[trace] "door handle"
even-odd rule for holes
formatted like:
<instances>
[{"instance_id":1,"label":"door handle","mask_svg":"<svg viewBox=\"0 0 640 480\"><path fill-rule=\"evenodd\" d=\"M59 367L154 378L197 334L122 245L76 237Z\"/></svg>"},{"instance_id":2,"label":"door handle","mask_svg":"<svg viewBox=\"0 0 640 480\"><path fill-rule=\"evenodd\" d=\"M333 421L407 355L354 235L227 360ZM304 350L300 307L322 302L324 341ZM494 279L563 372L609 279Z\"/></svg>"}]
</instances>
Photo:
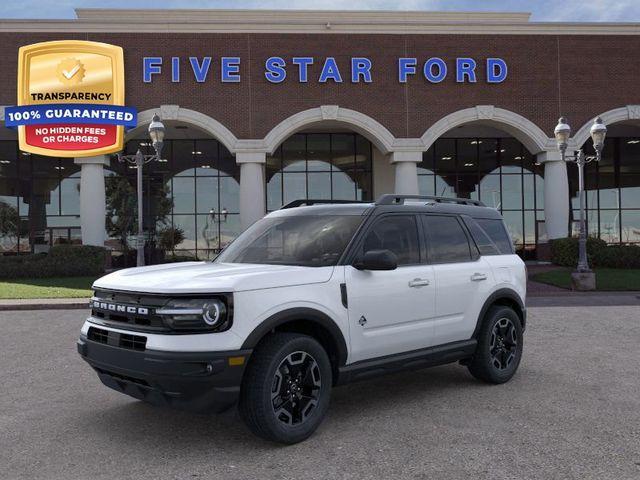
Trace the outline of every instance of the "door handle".
<instances>
[{"instance_id":1,"label":"door handle","mask_svg":"<svg viewBox=\"0 0 640 480\"><path fill-rule=\"evenodd\" d=\"M423 279L417 278L413 280L408 282L409 287L416 288L424 286L428 286L431 282L427 279Z\"/></svg>"},{"instance_id":2,"label":"door handle","mask_svg":"<svg viewBox=\"0 0 640 480\"><path fill-rule=\"evenodd\" d=\"M471 276L471 281L482 281L487 279L487 275L486 274L478 273L477 272L472 275Z\"/></svg>"}]
</instances>

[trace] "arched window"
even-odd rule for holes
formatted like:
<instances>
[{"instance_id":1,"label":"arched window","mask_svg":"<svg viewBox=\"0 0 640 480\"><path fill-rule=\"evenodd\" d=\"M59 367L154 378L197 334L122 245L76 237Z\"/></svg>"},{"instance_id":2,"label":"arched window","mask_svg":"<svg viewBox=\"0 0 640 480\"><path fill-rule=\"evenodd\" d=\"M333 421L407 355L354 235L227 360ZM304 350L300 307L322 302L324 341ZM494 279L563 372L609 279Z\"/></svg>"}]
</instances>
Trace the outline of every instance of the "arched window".
<instances>
[{"instance_id":1,"label":"arched window","mask_svg":"<svg viewBox=\"0 0 640 480\"><path fill-rule=\"evenodd\" d=\"M273 211L294 200L305 199L372 200L372 145L366 138L354 133L298 133L288 138L272 155L267 157L266 168L266 179L267 211Z\"/></svg>"}]
</instances>

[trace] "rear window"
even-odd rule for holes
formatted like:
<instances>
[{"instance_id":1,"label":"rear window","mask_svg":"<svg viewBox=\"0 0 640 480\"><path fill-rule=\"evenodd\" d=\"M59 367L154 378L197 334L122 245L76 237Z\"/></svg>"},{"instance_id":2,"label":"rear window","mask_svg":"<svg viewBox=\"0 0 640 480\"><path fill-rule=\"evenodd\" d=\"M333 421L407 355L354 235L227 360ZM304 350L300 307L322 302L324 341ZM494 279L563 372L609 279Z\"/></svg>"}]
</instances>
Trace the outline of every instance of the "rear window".
<instances>
[{"instance_id":1,"label":"rear window","mask_svg":"<svg viewBox=\"0 0 640 480\"><path fill-rule=\"evenodd\" d=\"M473 220L477 223L493 242L501 254L513 254L514 252L512 242L501 219L483 219L477 218Z\"/></svg>"},{"instance_id":2,"label":"rear window","mask_svg":"<svg viewBox=\"0 0 640 480\"><path fill-rule=\"evenodd\" d=\"M474 219L464 216L463 218L481 255L499 255L500 251L494 242L482 228L478 225Z\"/></svg>"}]
</instances>

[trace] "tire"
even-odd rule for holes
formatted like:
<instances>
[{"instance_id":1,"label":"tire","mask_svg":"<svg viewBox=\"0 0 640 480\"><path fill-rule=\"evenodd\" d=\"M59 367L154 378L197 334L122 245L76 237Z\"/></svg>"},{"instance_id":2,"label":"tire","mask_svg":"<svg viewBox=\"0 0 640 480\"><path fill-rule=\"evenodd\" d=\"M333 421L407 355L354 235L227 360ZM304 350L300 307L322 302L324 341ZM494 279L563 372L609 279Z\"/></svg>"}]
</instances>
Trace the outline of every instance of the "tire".
<instances>
[{"instance_id":1,"label":"tire","mask_svg":"<svg viewBox=\"0 0 640 480\"><path fill-rule=\"evenodd\" d=\"M523 351L523 333L520 319L514 310L505 306L492 306L486 313L477 338L478 343L476 351L468 366L469 371L475 378L488 383L501 384L510 380L517 370L520 363Z\"/></svg>"},{"instance_id":2,"label":"tire","mask_svg":"<svg viewBox=\"0 0 640 480\"><path fill-rule=\"evenodd\" d=\"M329 358L323 347L312 337L294 333L275 333L263 340L254 351L244 376L241 389L239 404L240 415L253 433L266 440L286 444L292 444L300 442L312 435L322 421L328 408L332 384L332 370Z\"/></svg>"}]
</instances>

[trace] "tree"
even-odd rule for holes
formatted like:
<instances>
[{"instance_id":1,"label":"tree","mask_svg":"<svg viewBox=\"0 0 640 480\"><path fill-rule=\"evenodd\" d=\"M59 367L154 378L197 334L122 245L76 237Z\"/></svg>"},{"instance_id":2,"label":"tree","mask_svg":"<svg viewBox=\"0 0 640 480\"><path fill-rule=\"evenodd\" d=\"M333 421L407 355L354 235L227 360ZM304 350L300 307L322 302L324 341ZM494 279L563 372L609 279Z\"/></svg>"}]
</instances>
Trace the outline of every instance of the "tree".
<instances>
[{"instance_id":1,"label":"tree","mask_svg":"<svg viewBox=\"0 0 640 480\"><path fill-rule=\"evenodd\" d=\"M0 201L0 238L8 238L13 241L13 243L17 244L20 231L20 217L17 209L4 201Z\"/></svg>"},{"instance_id":2,"label":"tree","mask_svg":"<svg viewBox=\"0 0 640 480\"><path fill-rule=\"evenodd\" d=\"M128 237L137 234L137 192L126 177L111 176L105 180L106 200L106 228L110 236L118 238L124 251L129 251ZM166 225L170 213L173 207L173 202L166 184L151 184L151 190L152 199L150 203L152 207L151 215L154 220L149 237L154 239L155 233L155 224L160 223Z\"/></svg>"}]
</instances>

